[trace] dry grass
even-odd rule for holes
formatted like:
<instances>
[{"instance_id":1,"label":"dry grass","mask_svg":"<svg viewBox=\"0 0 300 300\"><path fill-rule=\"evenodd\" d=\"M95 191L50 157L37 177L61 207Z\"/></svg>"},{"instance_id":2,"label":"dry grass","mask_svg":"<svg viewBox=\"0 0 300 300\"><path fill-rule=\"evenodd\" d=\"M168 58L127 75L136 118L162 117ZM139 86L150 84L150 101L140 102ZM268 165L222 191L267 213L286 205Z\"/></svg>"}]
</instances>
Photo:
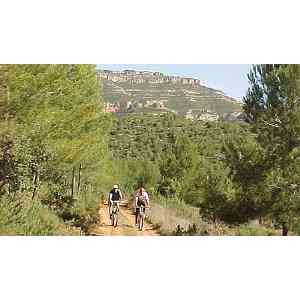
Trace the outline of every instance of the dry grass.
<instances>
[{"instance_id":1,"label":"dry grass","mask_svg":"<svg viewBox=\"0 0 300 300\"><path fill-rule=\"evenodd\" d=\"M234 226L230 227L222 223L212 224L203 221L199 213L199 209L182 204L183 205L173 204L165 204L157 203L152 201L151 208L146 212L147 216L147 220L153 224L155 228L159 231L161 235L196 235L200 236L204 235L219 236L231 236L235 235L242 236L240 235L253 236L261 236L276 235L281 234L277 231L263 226L251 224L238 226ZM181 232L177 232L179 226Z\"/></svg>"},{"instance_id":2,"label":"dry grass","mask_svg":"<svg viewBox=\"0 0 300 300\"><path fill-rule=\"evenodd\" d=\"M174 235L179 225L182 231L188 231L189 227L196 226L197 230L194 234L203 235L207 234L210 226L202 221L199 214L199 210L197 208L187 207L167 207L161 204L156 203L152 202L151 207L147 212L147 219L156 227L157 227L162 235Z\"/></svg>"}]
</instances>

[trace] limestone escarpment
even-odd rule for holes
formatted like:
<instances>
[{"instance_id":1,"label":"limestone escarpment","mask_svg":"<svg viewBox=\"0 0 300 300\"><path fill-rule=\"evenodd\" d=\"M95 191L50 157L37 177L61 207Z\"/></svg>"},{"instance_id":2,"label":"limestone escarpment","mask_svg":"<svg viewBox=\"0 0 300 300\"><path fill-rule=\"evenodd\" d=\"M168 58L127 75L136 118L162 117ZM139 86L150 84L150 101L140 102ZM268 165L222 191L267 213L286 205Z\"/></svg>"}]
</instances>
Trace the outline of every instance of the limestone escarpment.
<instances>
[{"instance_id":1,"label":"limestone escarpment","mask_svg":"<svg viewBox=\"0 0 300 300\"><path fill-rule=\"evenodd\" d=\"M107 70L98 70L98 77L102 86L102 94L106 104L106 111L114 113L161 113L171 111L191 119L212 120L218 120L224 116L228 116L240 114L241 110L241 104L235 99L226 95L221 91L208 87L202 80L177 76L164 75L163 73L157 72L126 70L118 72Z\"/></svg>"}]
</instances>

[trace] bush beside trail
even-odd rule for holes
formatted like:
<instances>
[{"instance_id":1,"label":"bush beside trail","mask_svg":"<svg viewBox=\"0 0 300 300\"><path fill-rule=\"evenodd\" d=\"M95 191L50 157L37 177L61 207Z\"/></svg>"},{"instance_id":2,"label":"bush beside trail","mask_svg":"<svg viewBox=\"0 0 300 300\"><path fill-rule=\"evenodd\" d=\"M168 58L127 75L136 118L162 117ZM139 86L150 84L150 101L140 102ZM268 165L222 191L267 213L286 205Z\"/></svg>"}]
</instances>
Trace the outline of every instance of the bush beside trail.
<instances>
[{"instance_id":1,"label":"bush beside trail","mask_svg":"<svg viewBox=\"0 0 300 300\"><path fill-rule=\"evenodd\" d=\"M260 225L251 223L238 226L228 226L227 224L219 222L217 223L209 223L203 220L199 211L199 209L183 204L182 205L166 203L158 203L154 200L151 204L151 209L147 210L147 219L161 235L172 236L212 236L233 235L244 236L242 235L251 236L259 236L280 235L280 231L273 229L269 226Z\"/></svg>"}]
</instances>

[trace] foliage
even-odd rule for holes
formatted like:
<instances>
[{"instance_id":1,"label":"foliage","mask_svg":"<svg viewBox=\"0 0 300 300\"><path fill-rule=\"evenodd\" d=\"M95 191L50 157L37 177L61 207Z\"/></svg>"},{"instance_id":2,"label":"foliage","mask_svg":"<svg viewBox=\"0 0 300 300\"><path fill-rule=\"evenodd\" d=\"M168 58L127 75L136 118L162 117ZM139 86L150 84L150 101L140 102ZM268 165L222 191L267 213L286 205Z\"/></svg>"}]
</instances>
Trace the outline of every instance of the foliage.
<instances>
[{"instance_id":1,"label":"foliage","mask_svg":"<svg viewBox=\"0 0 300 300\"><path fill-rule=\"evenodd\" d=\"M122 163L122 169L127 174L126 179L126 190L134 190L137 179L130 181L136 176L127 172L127 168L123 165L137 165L133 168L137 174L140 167L147 169L147 165L151 163L157 171L146 171L157 175L152 177L157 180L146 182L146 188L151 189L154 193L156 197L162 196L167 197L169 202L174 200L184 202L195 206L199 206L205 196L205 187L207 175L210 169L213 176L217 170L226 174L224 163L220 164L220 160L222 156L222 145L225 137L238 134L243 135L248 130L241 125L224 123L215 123L193 122L177 116L173 114L164 114L156 116L151 115L135 116L127 116L115 120L111 133L110 150L116 165Z\"/></svg>"},{"instance_id":2,"label":"foliage","mask_svg":"<svg viewBox=\"0 0 300 300\"><path fill-rule=\"evenodd\" d=\"M45 207L38 202L31 202L30 197L26 198L18 199L9 198L0 202L0 231L1 235L51 235L70 234L68 235L76 234L76 231L67 226L52 212L46 207Z\"/></svg>"},{"instance_id":3,"label":"foliage","mask_svg":"<svg viewBox=\"0 0 300 300\"><path fill-rule=\"evenodd\" d=\"M288 230L298 218L299 210L298 198L299 193L298 162L300 142L300 112L299 91L300 69L299 65L255 65L249 75L250 87L244 101L244 110L253 132L256 133L258 142L264 150L268 159L266 163L270 169L268 185L266 189L269 193L270 203L269 212L276 223L280 224L283 229L283 233L286 235Z\"/></svg>"},{"instance_id":4,"label":"foliage","mask_svg":"<svg viewBox=\"0 0 300 300\"><path fill-rule=\"evenodd\" d=\"M0 71L1 109L3 126L0 131L0 198L10 207L7 201L11 195L20 194L30 198L32 202L28 207L32 208L35 215L44 214L48 209L49 219L52 215L66 223L81 226L91 214L90 210L97 214L95 199L100 196L100 189L97 180L103 166L107 161L107 133L110 127L110 116L103 113L103 104L100 94L95 65L2 65ZM93 191L88 200L84 196L89 190ZM38 234L45 231L37 231L33 228L30 232ZM85 206L80 204L85 199Z\"/></svg>"}]
</instances>

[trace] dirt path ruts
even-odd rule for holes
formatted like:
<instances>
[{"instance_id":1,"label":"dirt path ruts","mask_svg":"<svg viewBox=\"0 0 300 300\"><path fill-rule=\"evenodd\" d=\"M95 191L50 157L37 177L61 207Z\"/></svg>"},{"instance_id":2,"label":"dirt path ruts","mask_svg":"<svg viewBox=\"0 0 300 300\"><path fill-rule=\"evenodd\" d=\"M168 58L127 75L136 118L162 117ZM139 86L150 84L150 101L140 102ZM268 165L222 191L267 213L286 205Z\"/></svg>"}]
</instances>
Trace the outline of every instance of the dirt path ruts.
<instances>
[{"instance_id":1,"label":"dirt path ruts","mask_svg":"<svg viewBox=\"0 0 300 300\"><path fill-rule=\"evenodd\" d=\"M143 231L138 230L135 225L135 217L132 213L131 210L126 207L120 207L119 218L118 226L115 228L111 226L111 222L109 218L108 209L107 205L100 204L99 211L100 224L99 224L90 230L90 235L108 236L112 235L123 236L155 236L160 235L154 230L152 225L146 222Z\"/></svg>"}]
</instances>

